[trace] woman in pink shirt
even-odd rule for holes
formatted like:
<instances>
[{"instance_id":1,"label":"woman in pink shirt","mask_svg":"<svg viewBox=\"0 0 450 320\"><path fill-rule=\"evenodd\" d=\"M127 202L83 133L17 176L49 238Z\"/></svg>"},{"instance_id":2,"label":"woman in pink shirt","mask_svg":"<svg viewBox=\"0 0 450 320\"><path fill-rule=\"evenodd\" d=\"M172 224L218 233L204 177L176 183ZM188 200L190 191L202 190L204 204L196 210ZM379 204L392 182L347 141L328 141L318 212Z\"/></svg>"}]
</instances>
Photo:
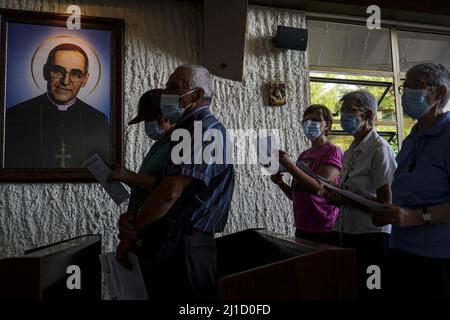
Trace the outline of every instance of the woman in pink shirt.
<instances>
[{"instance_id":1,"label":"woman in pink shirt","mask_svg":"<svg viewBox=\"0 0 450 320\"><path fill-rule=\"evenodd\" d=\"M296 232L295 236L300 238L333 245L337 245L337 234L332 230L340 210L336 207L328 204L321 194L322 188L321 184L303 171L293 162L285 151L280 150L280 162L293 177L291 187L283 181L282 172L271 177L272 181L277 184L287 197L293 201L294 216ZM311 142L311 147L300 154L297 161L302 161L315 173L332 182L336 182L338 176L341 169L342 152L340 148L328 141L327 136L331 132L332 122L332 114L326 106L316 104L309 107L304 112L302 124L305 135Z\"/></svg>"}]
</instances>

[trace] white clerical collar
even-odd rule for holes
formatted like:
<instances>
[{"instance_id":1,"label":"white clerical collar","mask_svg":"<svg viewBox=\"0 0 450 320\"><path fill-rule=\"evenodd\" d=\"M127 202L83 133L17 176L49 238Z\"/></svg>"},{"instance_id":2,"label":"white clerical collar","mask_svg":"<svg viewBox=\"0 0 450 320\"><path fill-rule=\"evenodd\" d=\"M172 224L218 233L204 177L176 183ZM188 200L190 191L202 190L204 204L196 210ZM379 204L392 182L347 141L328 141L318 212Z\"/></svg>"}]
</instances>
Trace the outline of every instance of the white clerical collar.
<instances>
[{"instance_id":1,"label":"white clerical collar","mask_svg":"<svg viewBox=\"0 0 450 320\"><path fill-rule=\"evenodd\" d=\"M75 98L74 102L68 105L60 105L53 102L48 95L48 91L47 93L47 97L50 102L57 107L59 111L67 111L68 108L74 104L75 104L76 100Z\"/></svg>"}]
</instances>

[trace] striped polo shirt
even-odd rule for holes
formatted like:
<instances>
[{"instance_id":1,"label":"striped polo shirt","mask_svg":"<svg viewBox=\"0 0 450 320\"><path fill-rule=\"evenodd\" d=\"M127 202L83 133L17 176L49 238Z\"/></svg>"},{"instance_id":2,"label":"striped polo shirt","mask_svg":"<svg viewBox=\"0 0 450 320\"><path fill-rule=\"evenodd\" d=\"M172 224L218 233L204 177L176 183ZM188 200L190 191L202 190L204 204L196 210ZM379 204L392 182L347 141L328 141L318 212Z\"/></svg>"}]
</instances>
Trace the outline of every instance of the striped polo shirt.
<instances>
[{"instance_id":1,"label":"striped polo shirt","mask_svg":"<svg viewBox=\"0 0 450 320\"><path fill-rule=\"evenodd\" d=\"M185 133L189 132L191 139L190 155L186 157L183 153L183 163L174 163L172 156L169 157L165 170L165 176L184 176L194 178L194 182L189 185L184 191L180 199L183 199L183 194L198 194L197 200L200 200L191 216L190 222L194 228L200 231L212 233L222 232L226 224L231 204L232 197L234 189L234 168L232 163L226 163L226 145L227 139L225 127L220 122L210 111L209 106L203 106L193 110L182 118L175 128L172 134L172 140L177 129ZM216 143L214 155L216 160L221 158L215 152L222 153L224 161L213 161L209 158L204 156L204 153L208 154L207 150L211 150L211 143ZM171 141L170 154L171 156L175 148L179 149L182 140ZM201 137L194 137L194 131L202 133ZM216 135L220 135L219 139L223 143L218 143ZM210 137L205 139L211 132L215 138ZM202 150L197 150L200 145Z\"/></svg>"}]
</instances>

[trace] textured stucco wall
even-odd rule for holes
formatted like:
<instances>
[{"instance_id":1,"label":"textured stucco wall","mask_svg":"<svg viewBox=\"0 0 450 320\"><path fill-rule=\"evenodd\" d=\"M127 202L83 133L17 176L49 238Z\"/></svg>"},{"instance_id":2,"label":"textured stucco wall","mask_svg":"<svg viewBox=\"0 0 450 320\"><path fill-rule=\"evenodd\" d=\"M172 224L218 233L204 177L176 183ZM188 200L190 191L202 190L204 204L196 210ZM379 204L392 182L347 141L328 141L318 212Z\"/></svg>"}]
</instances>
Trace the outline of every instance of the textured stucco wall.
<instances>
[{"instance_id":1,"label":"textured stucco wall","mask_svg":"<svg viewBox=\"0 0 450 320\"><path fill-rule=\"evenodd\" d=\"M250 7L248 13L245 55L244 81L240 83L218 78L214 80L216 94L212 109L227 128L279 128L282 133L282 140L294 157L306 145L299 122L307 100L308 92L305 53L275 50L270 40L275 31L277 23L294 26L305 26L305 21L301 12L255 7ZM188 3L163 1L95 1L76 1L15 1L1 0L0 7L62 13L71 4L79 4L84 15L124 18L126 23L124 76L125 80L124 115L126 123L134 116L139 95L150 88L163 86L171 71L181 63L199 63L201 53L201 8ZM126 206L117 207L97 184L4 184L0 185L0 257L21 255L25 249L50 243L88 233L102 233L104 250L113 250L116 244L116 220ZM233 204L226 232L233 232L252 227L265 227L280 232L292 232L291 204L270 182L268 176L262 176L257 166L238 166ZM127 167L136 170L150 145L141 126L125 127L125 161ZM289 104L283 107L269 107L265 98L267 82L272 79L286 80L288 86Z\"/></svg>"}]
</instances>

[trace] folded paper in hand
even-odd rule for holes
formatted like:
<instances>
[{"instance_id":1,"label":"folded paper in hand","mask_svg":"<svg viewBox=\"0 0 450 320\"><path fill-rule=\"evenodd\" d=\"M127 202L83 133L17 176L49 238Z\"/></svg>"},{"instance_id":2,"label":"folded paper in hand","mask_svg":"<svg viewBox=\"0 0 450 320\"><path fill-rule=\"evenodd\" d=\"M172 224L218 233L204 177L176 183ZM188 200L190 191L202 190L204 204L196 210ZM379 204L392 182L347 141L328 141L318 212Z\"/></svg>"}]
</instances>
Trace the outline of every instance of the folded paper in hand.
<instances>
[{"instance_id":1,"label":"folded paper in hand","mask_svg":"<svg viewBox=\"0 0 450 320\"><path fill-rule=\"evenodd\" d=\"M132 265L132 270L128 270L121 265L115 258L115 252L108 253L99 255L102 271L107 289L111 300L148 300L148 295L143 277L137 257L134 253L128 253L129 259Z\"/></svg>"},{"instance_id":2,"label":"folded paper in hand","mask_svg":"<svg viewBox=\"0 0 450 320\"><path fill-rule=\"evenodd\" d=\"M328 188L335 191L343 197L360 205L370 210L385 212L389 207L380 203L370 200L362 196L356 194L347 190L342 189L334 184L331 183L326 179L316 174L302 161L298 161L297 166L306 173L314 178Z\"/></svg>"},{"instance_id":3,"label":"folded paper in hand","mask_svg":"<svg viewBox=\"0 0 450 320\"><path fill-rule=\"evenodd\" d=\"M117 205L119 205L125 201L129 198L129 193L119 181L108 181L111 171L104 161L100 158L98 154L93 154L85 163L87 168L92 174L95 178L102 186Z\"/></svg>"}]
</instances>

